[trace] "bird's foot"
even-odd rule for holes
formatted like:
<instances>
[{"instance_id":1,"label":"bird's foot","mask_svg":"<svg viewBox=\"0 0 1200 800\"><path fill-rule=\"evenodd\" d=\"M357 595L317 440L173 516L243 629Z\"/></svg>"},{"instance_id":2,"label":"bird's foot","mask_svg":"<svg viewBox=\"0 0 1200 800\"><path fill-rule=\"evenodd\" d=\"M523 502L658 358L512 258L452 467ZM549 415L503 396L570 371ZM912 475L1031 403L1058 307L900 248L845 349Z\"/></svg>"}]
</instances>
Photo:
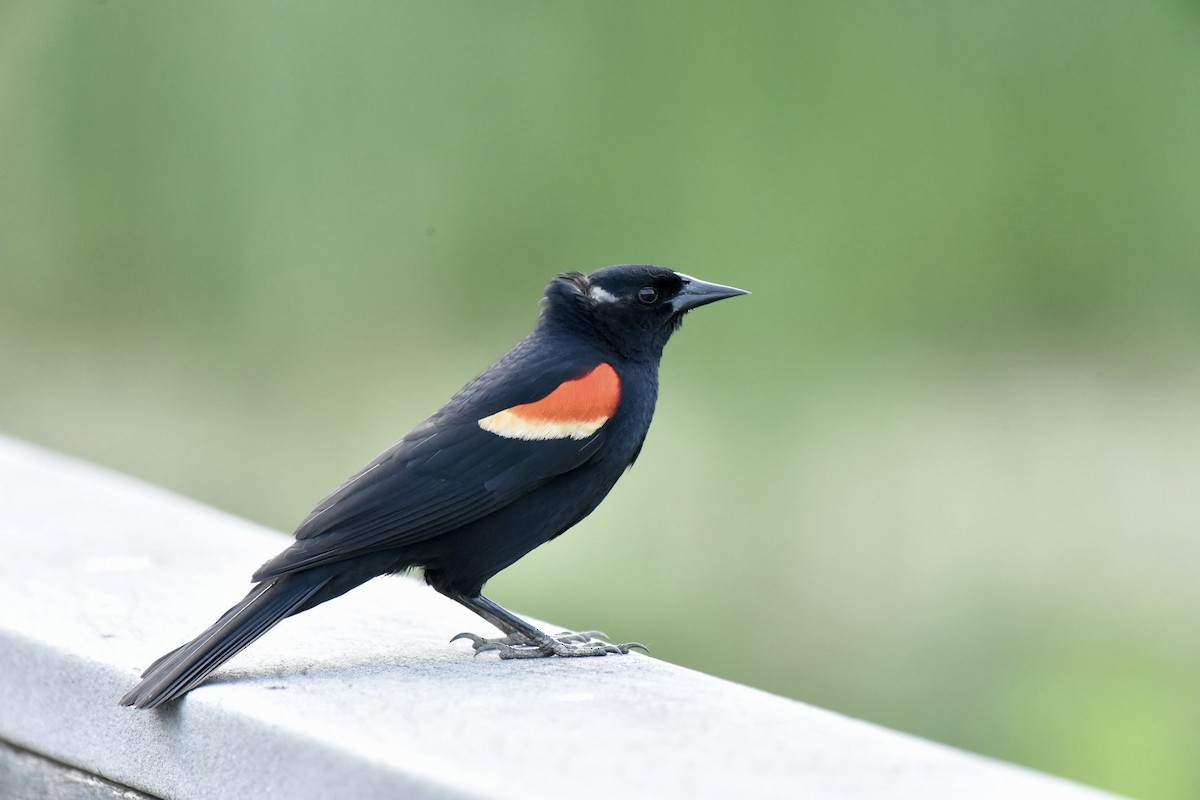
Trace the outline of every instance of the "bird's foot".
<instances>
[{"instance_id":1,"label":"bird's foot","mask_svg":"<svg viewBox=\"0 0 1200 800\"><path fill-rule=\"evenodd\" d=\"M501 659L526 658L602 656L612 654L628 654L633 647L649 652L643 644L635 642L616 644L601 641L598 637L608 638L600 631L564 632L554 636L546 636L542 639L533 639L520 632L513 632L501 638L488 639L472 633L460 633L450 640L469 639L476 654L491 651L496 651Z\"/></svg>"}]
</instances>

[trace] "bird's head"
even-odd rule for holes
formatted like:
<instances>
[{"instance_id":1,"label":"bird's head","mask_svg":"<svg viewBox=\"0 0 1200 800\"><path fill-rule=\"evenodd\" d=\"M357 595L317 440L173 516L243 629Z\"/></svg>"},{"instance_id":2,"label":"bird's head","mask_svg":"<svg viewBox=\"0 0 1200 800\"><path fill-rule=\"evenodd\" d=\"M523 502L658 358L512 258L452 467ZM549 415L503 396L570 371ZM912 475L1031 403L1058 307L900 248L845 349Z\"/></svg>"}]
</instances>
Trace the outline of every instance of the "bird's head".
<instances>
[{"instance_id":1,"label":"bird's head","mask_svg":"<svg viewBox=\"0 0 1200 800\"><path fill-rule=\"evenodd\" d=\"M597 337L619 354L629 358L658 358L671 334L681 326L684 315L692 309L718 300L750 293L737 288L706 282L663 267L651 265L620 265L602 268L586 275L577 272L565 273L554 279L547 288L544 300L543 320L545 324L566 326Z\"/></svg>"}]
</instances>

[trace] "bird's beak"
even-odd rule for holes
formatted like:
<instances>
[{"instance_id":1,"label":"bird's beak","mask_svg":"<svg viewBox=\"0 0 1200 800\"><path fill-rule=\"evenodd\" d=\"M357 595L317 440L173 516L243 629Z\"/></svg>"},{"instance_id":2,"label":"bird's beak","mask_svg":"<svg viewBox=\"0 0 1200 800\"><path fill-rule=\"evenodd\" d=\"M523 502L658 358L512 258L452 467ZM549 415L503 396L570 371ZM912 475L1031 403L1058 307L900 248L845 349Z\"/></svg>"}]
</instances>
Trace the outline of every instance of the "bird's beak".
<instances>
[{"instance_id":1,"label":"bird's beak","mask_svg":"<svg viewBox=\"0 0 1200 800\"><path fill-rule=\"evenodd\" d=\"M720 300L736 296L751 294L747 291L724 285L706 282L682 273L675 273L686 282L683 288L670 303L675 313L682 313L694 308Z\"/></svg>"}]
</instances>

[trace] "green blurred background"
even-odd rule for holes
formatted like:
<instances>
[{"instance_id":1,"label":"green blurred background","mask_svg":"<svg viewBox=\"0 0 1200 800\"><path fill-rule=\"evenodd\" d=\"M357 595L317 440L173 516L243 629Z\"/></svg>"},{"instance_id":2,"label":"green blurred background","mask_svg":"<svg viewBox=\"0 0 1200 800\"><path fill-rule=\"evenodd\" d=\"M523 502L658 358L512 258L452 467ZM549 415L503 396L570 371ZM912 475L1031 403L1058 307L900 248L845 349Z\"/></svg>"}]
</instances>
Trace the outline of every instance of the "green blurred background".
<instances>
[{"instance_id":1,"label":"green blurred background","mask_svg":"<svg viewBox=\"0 0 1200 800\"><path fill-rule=\"evenodd\" d=\"M667 351L658 417L638 466L590 520L493 580L489 594L520 611L648 642L656 656L935 739L1141 797L1200 797L1200 85L1200 7L1186 2L524 3L287 3L9 2L0 10L0 430L125 471L287 531L319 497L431 411L530 328L542 286L557 271L650 260L755 293L694 315Z\"/></svg>"}]
</instances>

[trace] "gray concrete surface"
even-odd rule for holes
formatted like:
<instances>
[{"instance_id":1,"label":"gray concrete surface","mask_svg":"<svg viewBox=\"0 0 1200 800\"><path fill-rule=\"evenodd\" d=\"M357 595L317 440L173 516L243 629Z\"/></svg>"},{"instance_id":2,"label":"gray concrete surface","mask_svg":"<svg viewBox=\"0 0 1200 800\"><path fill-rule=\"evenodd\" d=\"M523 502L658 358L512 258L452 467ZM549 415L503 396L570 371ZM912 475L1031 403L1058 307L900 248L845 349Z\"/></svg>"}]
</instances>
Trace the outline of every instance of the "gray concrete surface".
<instances>
[{"instance_id":1,"label":"gray concrete surface","mask_svg":"<svg viewBox=\"0 0 1200 800\"><path fill-rule=\"evenodd\" d=\"M504 798L541 796L911 798L1099 798L1099 791L952 749L638 655L592 659L503 662L447 640L460 630L485 631L480 620L412 580L384 578L283 624L236 658L177 706L149 712L118 707L117 700L149 661L200 631L246 591L249 572L287 543L281 535L140 482L12 440L0 440L0 738L92 774L165 798L352 797Z\"/></svg>"},{"instance_id":2,"label":"gray concrete surface","mask_svg":"<svg viewBox=\"0 0 1200 800\"><path fill-rule=\"evenodd\" d=\"M4 800L156 800L150 796L113 783L82 771L15 747L0 740L0 797Z\"/></svg>"}]
</instances>

